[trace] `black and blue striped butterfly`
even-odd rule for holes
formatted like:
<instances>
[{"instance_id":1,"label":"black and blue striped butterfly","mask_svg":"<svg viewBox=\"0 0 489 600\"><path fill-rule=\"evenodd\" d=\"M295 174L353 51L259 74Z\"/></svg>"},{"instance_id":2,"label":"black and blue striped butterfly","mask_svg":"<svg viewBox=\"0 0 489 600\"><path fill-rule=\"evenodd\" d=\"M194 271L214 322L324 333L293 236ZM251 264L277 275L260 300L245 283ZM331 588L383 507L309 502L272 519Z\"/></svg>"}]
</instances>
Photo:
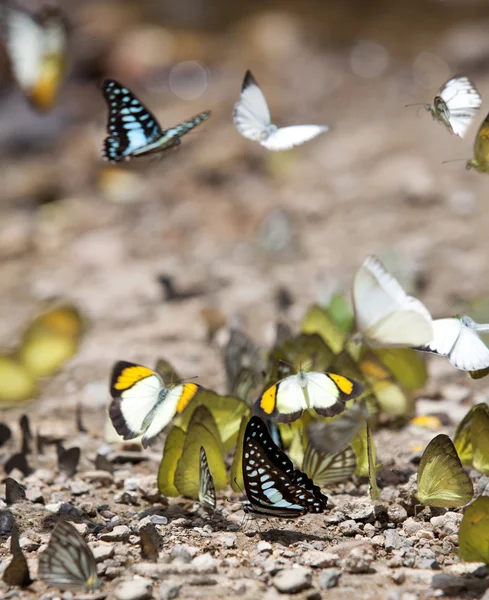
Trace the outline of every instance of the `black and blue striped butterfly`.
<instances>
[{"instance_id":1,"label":"black and blue striped butterfly","mask_svg":"<svg viewBox=\"0 0 489 600\"><path fill-rule=\"evenodd\" d=\"M104 97L107 103L109 110L107 129L108 135L104 142L103 156L108 161L114 163L129 159L133 157L166 150L178 146L181 142L180 138L207 119L211 115L210 111L203 112L167 130L163 130L154 116L138 99L129 89L114 80L105 80L102 87Z\"/></svg>"},{"instance_id":2,"label":"black and blue striped butterfly","mask_svg":"<svg viewBox=\"0 0 489 600\"><path fill-rule=\"evenodd\" d=\"M284 518L296 518L309 512L314 513L324 512L328 507L328 499L306 474L295 468L289 458L278 447L273 441L264 422L258 416L253 416L248 423L245 432L243 447L243 477L246 493L249 503L244 505L243 509L246 513L261 516L272 516Z\"/></svg>"}]
</instances>

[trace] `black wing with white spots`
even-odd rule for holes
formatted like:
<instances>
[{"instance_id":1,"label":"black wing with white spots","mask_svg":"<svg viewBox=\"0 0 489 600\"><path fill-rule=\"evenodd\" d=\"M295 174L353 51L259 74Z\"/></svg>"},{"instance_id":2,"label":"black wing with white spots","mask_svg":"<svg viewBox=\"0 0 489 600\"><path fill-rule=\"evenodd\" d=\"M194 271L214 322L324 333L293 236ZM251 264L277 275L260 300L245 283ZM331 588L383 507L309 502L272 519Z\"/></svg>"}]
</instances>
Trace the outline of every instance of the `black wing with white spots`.
<instances>
[{"instance_id":1,"label":"black wing with white spots","mask_svg":"<svg viewBox=\"0 0 489 600\"><path fill-rule=\"evenodd\" d=\"M107 129L108 135L104 143L104 158L111 162L117 162L128 159L134 155L143 153L148 146L163 136L164 133L153 114L148 110L130 90L114 80L105 80L102 87L104 97L107 103L109 111Z\"/></svg>"},{"instance_id":2,"label":"black wing with white spots","mask_svg":"<svg viewBox=\"0 0 489 600\"><path fill-rule=\"evenodd\" d=\"M327 509L328 500L313 483L311 479L301 471L294 468L292 462L276 445L271 438L264 422L258 417L254 416L249 420L245 433L243 447L243 476L246 492L249 502L244 508L245 512L265 516L273 516L285 518L293 518L301 516L309 512L320 513Z\"/></svg>"}]
</instances>

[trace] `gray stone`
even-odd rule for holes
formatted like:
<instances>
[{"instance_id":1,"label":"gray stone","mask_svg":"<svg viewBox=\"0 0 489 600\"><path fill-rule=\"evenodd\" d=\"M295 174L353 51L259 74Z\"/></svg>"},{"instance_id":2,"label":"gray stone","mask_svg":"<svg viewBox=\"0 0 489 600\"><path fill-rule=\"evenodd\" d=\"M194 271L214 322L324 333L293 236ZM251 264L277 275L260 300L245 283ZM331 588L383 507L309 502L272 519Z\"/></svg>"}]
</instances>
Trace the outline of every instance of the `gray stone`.
<instances>
[{"instance_id":1,"label":"gray stone","mask_svg":"<svg viewBox=\"0 0 489 600\"><path fill-rule=\"evenodd\" d=\"M217 572L217 568L219 561L212 557L211 553L205 553L198 556L193 559L191 565L197 572L204 573L213 573Z\"/></svg>"},{"instance_id":2,"label":"gray stone","mask_svg":"<svg viewBox=\"0 0 489 600\"><path fill-rule=\"evenodd\" d=\"M193 554L187 546L178 544L171 549L170 557L174 560L178 560L184 563L191 563L193 556Z\"/></svg>"},{"instance_id":3,"label":"gray stone","mask_svg":"<svg viewBox=\"0 0 489 600\"><path fill-rule=\"evenodd\" d=\"M148 579L136 579L125 581L119 584L114 591L115 600L150 600L152 596L152 582Z\"/></svg>"},{"instance_id":4,"label":"gray stone","mask_svg":"<svg viewBox=\"0 0 489 600\"><path fill-rule=\"evenodd\" d=\"M341 573L340 569L330 568L322 571L319 577L319 585L321 589L326 590L335 587L338 583Z\"/></svg>"},{"instance_id":5,"label":"gray stone","mask_svg":"<svg viewBox=\"0 0 489 600\"><path fill-rule=\"evenodd\" d=\"M402 585L405 581L406 579L406 575L404 571L400 570L401 571L394 571L389 574L390 578L394 583L398 585Z\"/></svg>"},{"instance_id":6,"label":"gray stone","mask_svg":"<svg viewBox=\"0 0 489 600\"><path fill-rule=\"evenodd\" d=\"M341 535L348 536L353 536L360 533L361 531L356 521L351 519L338 524L338 529Z\"/></svg>"},{"instance_id":7,"label":"gray stone","mask_svg":"<svg viewBox=\"0 0 489 600\"><path fill-rule=\"evenodd\" d=\"M297 593L311 587L312 575L311 570L307 568L298 566L300 567L284 570L278 573L273 580L273 584L278 591L282 593Z\"/></svg>"},{"instance_id":8,"label":"gray stone","mask_svg":"<svg viewBox=\"0 0 489 600\"><path fill-rule=\"evenodd\" d=\"M374 559L374 554L367 548L364 547L360 548L353 548L343 562L343 566L346 571L354 574L369 573L371 569L371 565Z\"/></svg>"},{"instance_id":9,"label":"gray stone","mask_svg":"<svg viewBox=\"0 0 489 600\"><path fill-rule=\"evenodd\" d=\"M449 511L442 516L432 517L429 522L432 524L434 532L438 534L440 537L444 537L458 533L458 532L463 515Z\"/></svg>"},{"instance_id":10,"label":"gray stone","mask_svg":"<svg viewBox=\"0 0 489 600\"><path fill-rule=\"evenodd\" d=\"M257 551L261 553L271 553L272 551L272 546L269 542L265 541L260 541L257 545Z\"/></svg>"},{"instance_id":11,"label":"gray stone","mask_svg":"<svg viewBox=\"0 0 489 600\"><path fill-rule=\"evenodd\" d=\"M129 527L125 525L118 525L113 528L112 531L106 532L100 535L100 540L105 541L111 542L116 541L126 541L129 537L131 535L131 531Z\"/></svg>"},{"instance_id":12,"label":"gray stone","mask_svg":"<svg viewBox=\"0 0 489 600\"><path fill-rule=\"evenodd\" d=\"M221 533L217 538L217 540L220 544L226 548L233 549L231 548L236 548L237 544L237 538L236 534L232 533Z\"/></svg>"},{"instance_id":13,"label":"gray stone","mask_svg":"<svg viewBox=\"0 0 489 600\"><path fill-rule=\"evenodd\" d=\"M161 584L159 588L159 600L173 600L179 596L180 590L183 584L180 582L170 580Z\"/></svg>"},{"instance_id":14,"label":"gray stone","mask_svg":"<svg viewBox=\"0 0 489 600\"><path fill-rule=\"evenodd\" d=\"M396 524L402 523L406 520L408 516L407 512L405 508L398 504L391 504L387 509L387 513L389 521Z\"/></svg>"},{"instance_id":15,"label":"gray stone","mask_svg":"<svg viewBox=\"0 0 489 600\"><path fill-rule=\"evenodd\" d=\"M403 526L403 530L408 536L412 536L414 535L424 527L424 524L418 521L417 521L411 517L409 517L404 521Z\"/></svg>"},{"instance_id":16,"label":"gray stone","mask_svg":"<svg viewBox=\"0 0 489 600\"><path fill-rule=\"evenodd\" d=\"M102 562L107 559L112 558L114 554L114 547L112 544L105 542L99 542L94 545L90 544L90 547L95 558L97 562Z\"/></svg>"},{"instance_id":17,"label":"gray stone","mask_svg":"<svg viewBox=\"0 0 489 600\"><path fill-rule=\"evenodd\" d=\"M397 550L401 548L406 545L406 540L400 536L396 530L392 529L389 529L384 532L384 544L385 550L389 552L395 549Z\"/></svg>"},{"instance_id":18,"label":"gray stone","mask_svg":"<svg viewBox=\"0 0 489 600\"><path fill-rule=\"evenodd\" d=\"M152 523L155 525L167 525L168 523L168 518L164 516L160 515L152 515L150 518Z\"/></svg>"},{"instance_id":19,"label":"gray stone","mask_svg":"<svg viewBox=\"0 0 489 600\"><path fill-rule=\"evenodd\" d=\"M339 560L339 555L330 552L315 550L307 550L302 556L302 563L307 566L315 568L323 568L332 567L336 566Z\"/></svg>"}]
</instances>

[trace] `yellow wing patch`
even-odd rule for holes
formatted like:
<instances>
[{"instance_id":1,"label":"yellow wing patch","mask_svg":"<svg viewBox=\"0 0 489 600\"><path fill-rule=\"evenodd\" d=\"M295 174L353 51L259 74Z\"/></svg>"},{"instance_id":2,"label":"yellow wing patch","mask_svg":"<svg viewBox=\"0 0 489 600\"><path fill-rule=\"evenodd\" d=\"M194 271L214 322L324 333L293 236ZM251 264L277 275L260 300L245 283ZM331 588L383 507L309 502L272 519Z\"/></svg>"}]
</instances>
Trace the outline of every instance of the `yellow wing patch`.
<instances>
[{"instance_id":1,"label":"yellow wing patch","mask_svg":"<svg viewBox=\"0 0 489 600\"><path fill-rule=\"evenodd\" d=\"M38 81L31 91L31 99L35 106L40 110L49 110L54 103L64 71L64 59L63 55L58 54L47 57L43 62L42 69L40 77Z\"/></svg>"},{"instance_id":2,"label":"yellow wing patch","mask_svg":"<svg viewBox=\"0 0 489 600\"><path fill-rule=\"evenodd\" d=\"M351 395L353 388L353 382L350 380L342 376L336 374L328 373L329 378L334 382L341 392L347 395Z\"/></svg>"},{"instance_id":3,"label":"yellow wing patch","mask_svg":"<svg viewBox=\"0 0 489 600\"><path fill-rule=\"evenodd\" d=\"M150 376L154 375L154 371L146 367L138 365L139 366L134 366L128 367L122 370L118 377L116 383L115 381L114 388L117 390L126 390L133 386L137 382Z\"/></svg>"},{"instance_id":4,"label":"yellow wing patch","mask_svg":"<svg viewBox=\"0 0 489 600\"><path fill-rule=\"evenodd\" d=\"M193 399L199 388L199 385L189 383L183 385L183 390L179 400L177 404L176 411L179 414L183 412L191 400Z\"/></svg>"},{"instance_id":5,"label":"yellow wing patch","mask_svg":"<svg viewBox=\"0 0 489 600\"><path fill-rule=\"evenodd\" d=\"M264 392L260 399L260 408L268 415L272 414L274 410L276 405L277 385L274 385L268 389Z\"/></svg>"}]
</instances>

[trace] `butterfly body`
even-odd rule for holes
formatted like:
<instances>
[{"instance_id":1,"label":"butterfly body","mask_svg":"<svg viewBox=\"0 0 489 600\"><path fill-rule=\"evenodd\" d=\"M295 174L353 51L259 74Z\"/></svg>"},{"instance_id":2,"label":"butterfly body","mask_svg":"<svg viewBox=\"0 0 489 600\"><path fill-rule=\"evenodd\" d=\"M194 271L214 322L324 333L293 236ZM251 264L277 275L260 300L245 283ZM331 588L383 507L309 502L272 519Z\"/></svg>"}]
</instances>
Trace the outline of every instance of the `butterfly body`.
<instances>
[{"instance_id":1,"label":"butterfly body","mask_svg":"<svg viewBox=\"0 0 489 600\"><path fill-rule=\"evenodd\" d=\"M103 154L105 159L114 163L140 156L168 150L177 146L181 143L181 137L199 125L210 116L210 111L205 111L167 130L163 130L154 116L139 100L130 90L114 80L105 80L102 87L103 94L109 109L109 115L107 128L108 134L104 142Z\"/></svg>"},{"instance_id":2,"label":"butterfly body","mask_svg":"<svg viewBox=\"0 0 489 600\"><path fill-rule=\"evenodd\" d=\"M243 479L247 496L249 503L244 505L243 509L245 513L263 517L271 516L285 518L297 518L309 512L316 513L324 512L328 507L328 500L307 475L294 467L290 460L273 442L265 424L258 416L251 418L246 427L243 444Z\"/></svg>"},{"instance_id":3,"label":"butterfly body","mask_svg":"<svg viewBox=\"0 0 489 600\"><path fill-rule=\"evenodd\" d=\"M325 125L303 125L283 127L279 128L272 123L269 108L264 95L250 71L247 71L242 85L240 100L234 105L233 120L238 131L243 137L259 143L268 150L277 151L286 150L310 140L330 129Z\"/></svg>"}]
</instances>

